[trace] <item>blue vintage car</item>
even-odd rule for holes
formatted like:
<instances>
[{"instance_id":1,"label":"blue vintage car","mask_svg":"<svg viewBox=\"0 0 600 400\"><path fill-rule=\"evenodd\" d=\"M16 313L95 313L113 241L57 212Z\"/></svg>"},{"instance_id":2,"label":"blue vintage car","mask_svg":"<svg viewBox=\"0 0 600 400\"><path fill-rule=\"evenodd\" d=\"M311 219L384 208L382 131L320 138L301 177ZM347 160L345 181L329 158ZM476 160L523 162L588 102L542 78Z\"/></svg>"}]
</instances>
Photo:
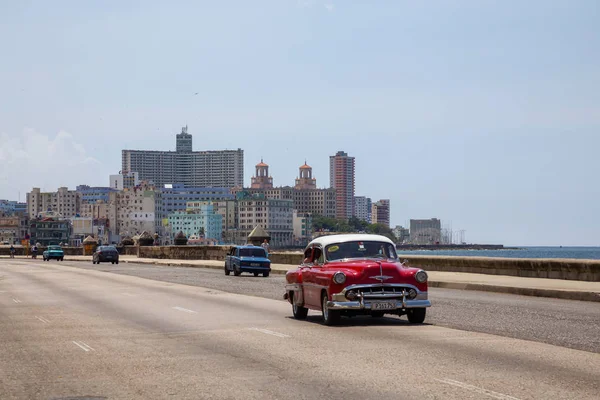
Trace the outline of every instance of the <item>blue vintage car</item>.
<instances>
[{"instance_id":1,"label":"blue vintage car","mask_svg":"<svg viewBox=\"0 0 600 400\"><path fill-rule=\"evenodd\" d=\"M61 262L64 258L64 252L61 246L55 245L49 245L47 249L43 252L43 259L44 261L48 261L51 259L55 259Z\"/></svg>"},{"instance_id":2,"label":"blue vintage car","mask_svg":"<svg viewBox=\"0 0 600 400\"><path fill-rule=\"evenodd\" d=\"M265 277L268 277L271 270L270 265L270 261L265 250L261 247L249 245L243 246L233 246L226 257L224 270L226 275L230 275L232 271L236 277L238 276L243 272L253 273L255 277L261 274Z\"/></svg>"}]
</instances>

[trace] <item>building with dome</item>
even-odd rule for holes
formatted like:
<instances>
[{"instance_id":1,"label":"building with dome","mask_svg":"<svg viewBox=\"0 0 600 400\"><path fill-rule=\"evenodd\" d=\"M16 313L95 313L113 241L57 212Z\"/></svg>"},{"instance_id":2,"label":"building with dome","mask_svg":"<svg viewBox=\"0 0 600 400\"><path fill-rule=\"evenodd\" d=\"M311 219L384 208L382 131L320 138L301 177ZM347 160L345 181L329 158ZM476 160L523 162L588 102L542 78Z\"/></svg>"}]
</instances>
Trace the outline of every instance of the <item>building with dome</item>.
<instances>
[{"instance_id":1,"label":"building with dome","mask_svg":"<svg viewBox=\"0 0 600 400\"><path fill-rule=\"evenodd\" d=\"M273 178L269 173L269 166L262 160L256 166L256 175L251 178L251 187L244 189L237 189L237 191L243 190L251 194L264 194L267 199L289 200L293 200L293 208L299 215L309 213L329 217L335 217L336 209L336 193L335 189L329 188L318 188L316 179L313 175L312 167L305 163L299 167L299 173L294 186L288 186L274 187L273 182Z\"/></svg>"}]
</instances>

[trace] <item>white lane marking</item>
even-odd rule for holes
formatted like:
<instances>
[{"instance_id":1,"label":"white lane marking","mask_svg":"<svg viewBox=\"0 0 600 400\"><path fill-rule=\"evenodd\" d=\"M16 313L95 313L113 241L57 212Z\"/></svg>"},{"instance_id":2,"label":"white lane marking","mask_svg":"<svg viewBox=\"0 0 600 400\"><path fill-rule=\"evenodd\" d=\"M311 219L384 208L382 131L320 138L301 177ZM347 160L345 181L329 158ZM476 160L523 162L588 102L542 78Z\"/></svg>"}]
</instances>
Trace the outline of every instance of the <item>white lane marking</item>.
<instances>
[{"instance_id":1,"label":"white lane marking","mask_svg":"<svg viewBox=\"0 0 600 400\"><path fill-rule=\"evenodd\" d=\"M83 350L87 352L92 351L96 351L92 347L81 341L80 342L74 341L71 342L76 345L82 349Z\"/></svg>"},{"instance_id":2,"label":"white lane marking","mask_svg":"<svg viewBox=\"0 0 600 400\"><path fill-rule=\"evenodd\" d=\"M173 307L173 309L184 312L191 313L197 313L197 312L192 310L180 307Z\"/></svg>"},{"instance_id":3,"label":"white lane marking","mask_svg":"<svg viewBox=\"0 0 600 400\"><path fill-rule=\"evenodd\" d=\"M473 392L485 395L492 398L499 400L519 400L518 398L507 395L502 393L496 392L479 387L467 384L463 382L445 378L446 379L435 379L433 380L464 389Z\"/></svg>"},{"instance_id":4,"label":"white lane marking","mask_svg":"<svg viewBox=\"0 0 600 400\"><path fill-rule=\"evenodd\" d=\"M47 324L51 322L50 321L44 318L39 316L35 316L35 318L42 322Z\"/></svg>"},{"instance_id":5,"label":"white lane marking","mask_svg":"<svg viewBox=\"0 0 600 400\"><path fill-rule=\"evenodd\" d=\"M13 302L17 303L21 303L22 301L18 299L13 298L13 300L12 298Z\"/></svg>"},{"instance_id":6,"label":"white lane marking","mask_svg":"<svg viewBox=\"0 0 600 400\"><path fill-rule=\"evenodd\" d=\"M137 295L133 294L126 292L121 293L126 296L134 297Z\"/></svg>"},{"instance_id":7,"label":"white lane marking","mask_svg":"<svg viewBox=\"0 0 600 400\"><path fill-rule=\"evenodd\" d=\"M285 334L272 331L265 329L257 328L253 327L255 328L249 328L247 329L274 336L281 338L289 338L290 336Z\"/></svg>"}]
</instances>

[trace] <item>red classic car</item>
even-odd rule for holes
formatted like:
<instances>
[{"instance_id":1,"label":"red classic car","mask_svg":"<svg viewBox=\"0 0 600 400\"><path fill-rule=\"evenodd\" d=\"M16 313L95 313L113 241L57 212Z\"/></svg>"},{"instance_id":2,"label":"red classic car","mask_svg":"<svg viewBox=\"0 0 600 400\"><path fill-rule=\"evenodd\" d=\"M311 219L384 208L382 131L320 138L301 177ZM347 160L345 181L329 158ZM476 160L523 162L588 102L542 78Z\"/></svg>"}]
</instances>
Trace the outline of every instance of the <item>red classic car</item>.
<instances>
[{"instance_id":1,"label":"red classic car","mask_svg":"<svg viewBox=\"0 0 600 400\"><path fill-rule=\"evenodd\" d=\"M304 252L304 261L297 269L289 271L286 275L286 292L284 296L292 305L294 318L305 319L309 309L321 311L324 323L329 326L337 323L342 316L369 315L382 318L384 314L406 315L410 323L423 323L426 315L426 308L431 306L428 296L427 273L421 269L409 267L399 261L394 243L385 236L365 234L345 234L339 235L322 236L309 243Z\"/></svg>"}]
</instances>

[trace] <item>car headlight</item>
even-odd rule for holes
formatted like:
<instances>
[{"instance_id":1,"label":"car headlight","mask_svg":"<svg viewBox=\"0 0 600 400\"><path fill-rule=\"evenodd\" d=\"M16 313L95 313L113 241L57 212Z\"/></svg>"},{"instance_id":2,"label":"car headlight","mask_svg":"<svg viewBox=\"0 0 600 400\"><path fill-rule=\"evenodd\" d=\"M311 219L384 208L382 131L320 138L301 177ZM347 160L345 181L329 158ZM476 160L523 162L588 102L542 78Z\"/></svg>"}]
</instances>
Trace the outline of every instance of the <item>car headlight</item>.
<instances>
[{"instance_id":1,"label":"car headlight","mask_svg":"<svg viewBox=\"0 0 600 400\"><path fill-rule=\"evenodd\" d=\"M346 275L342 272L336 272L333 276L333 282L337 284L341 284L345 283L346 279Z\"/></svg>"},{"instance_id":2,"label":"car headlight","mask_svg":"<svg viewBox=\"0 0 600 400\"><path fill-rule=\"evenodd\" d=\"M428 276L426 272L422 270L420 270L415 274L415 278L417 282L422 283L426 282L428 278Z\"/></svg>"}]
</instances>

